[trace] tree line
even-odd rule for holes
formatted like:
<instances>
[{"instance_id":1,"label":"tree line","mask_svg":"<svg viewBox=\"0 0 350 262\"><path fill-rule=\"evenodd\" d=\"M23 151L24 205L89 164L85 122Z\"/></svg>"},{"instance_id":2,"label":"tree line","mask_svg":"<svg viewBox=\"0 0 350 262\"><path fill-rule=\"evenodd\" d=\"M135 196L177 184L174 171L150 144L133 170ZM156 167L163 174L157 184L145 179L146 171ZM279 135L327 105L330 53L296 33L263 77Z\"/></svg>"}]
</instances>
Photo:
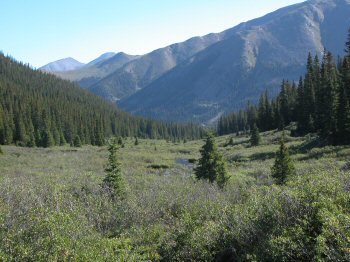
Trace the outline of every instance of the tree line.
<instances>
[{"instance_id":1,"label":"tree line","mask_svg":"<svg viewBox=\"0 0 350 262\"><path fill-rule=\"evenodd\" d=\"M337 62L332 53L324 50L321 62L317 55L314 57L309 53L307 60L307 68L305 76L301 77L298 84L283 80L279 95L273 99L269 99L267 90L262 94L257 105L253 105L248 102L246 109L220 117L218 124L218 134L221 135L251 130L255 123L261 132L274 129L281 129L292 122L297 122L297 128L294 132L295 135L303 135L309 133L318 133L322 139L334 144L350 144L350 138L350 29L349 28L348 39L346 45L344 57L338 57Z\"/></svg>"},{"instance_id":2,"label":"tree line","mask_svg":"<svg viewBox=\"0 0 350 262\"><path fill-rule=\"evenodd\" d=\"M30 67L0 53L0 144L15 144L23 146L31 146L47 147L66 144L80 144L103 145L107 137L114 136L150 138L179 139L194 139L202 137L204 133L202 128L193 124L179 124L167 123L133 116L120 110L115 106L88 92L68 81L62 80L52 75L35 70Z\"/></svg>"}]
</instances>

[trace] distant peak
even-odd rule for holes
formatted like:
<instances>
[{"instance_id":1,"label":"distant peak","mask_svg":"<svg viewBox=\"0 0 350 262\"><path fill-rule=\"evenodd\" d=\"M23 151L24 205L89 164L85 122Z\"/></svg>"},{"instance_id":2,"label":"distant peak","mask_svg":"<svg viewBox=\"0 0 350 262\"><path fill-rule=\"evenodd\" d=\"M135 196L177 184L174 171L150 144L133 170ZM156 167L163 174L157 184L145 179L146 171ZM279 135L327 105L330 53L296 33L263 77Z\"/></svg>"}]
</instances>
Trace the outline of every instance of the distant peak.
<instances>
[{"instance_id":1,"label":"distant peak","mask_svg":"<svg viewBox=\"0 0 350 262\"><path fill-rule=\"evenodd\" d=\"M77 60L72 57L66 57L68 58L64 58L56 61L56 62L63 61L68 61L80 63L82 64L84 63L81 63L81 62Z\"/></svg>"},{"instance_id":2,"label":"distant peak","mask_svg":"<svg viewBox=\"0 0 350 262\"><path fill-rule=\"evenodd\" d=\"M115 54L115 56L120 56L118 57L127 56L132 56L124 52L117 52L119 53Z\"/></svg>"},{"instance_id":3,"label":"distant peak","mask_svg":"<svg viewBox=\"0 0 350 262\"><path fill-rule=\"evenodd\" d=\"M83 67L85 64L80 62L75 59L71 57L67 57L50 63L40 68L39 69L43 71L54 72L61 72L73 70Z\"/></svg>"}]
</instances>

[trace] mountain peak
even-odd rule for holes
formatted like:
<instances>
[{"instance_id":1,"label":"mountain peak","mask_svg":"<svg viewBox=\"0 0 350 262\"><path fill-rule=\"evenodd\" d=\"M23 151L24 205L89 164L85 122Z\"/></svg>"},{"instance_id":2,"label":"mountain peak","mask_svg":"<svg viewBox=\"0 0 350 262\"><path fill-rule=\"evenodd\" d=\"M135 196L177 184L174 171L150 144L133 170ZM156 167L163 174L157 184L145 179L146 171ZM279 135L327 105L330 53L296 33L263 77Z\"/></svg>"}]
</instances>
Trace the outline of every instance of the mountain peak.
<instances>
[{"instance_id":1,"label":"mountain peak","mask_svg":"<svg viewBox=\"0 0 350 262\"><path fill-rule=\"evenodd\" d=\"M53 72L62 72L79 69L80 68L84 66L85 64L80 62L75 59L71 57L66 58L62 59L50 63L43 66L38 69L42 71Z\"/></svg>"}]
</instances>

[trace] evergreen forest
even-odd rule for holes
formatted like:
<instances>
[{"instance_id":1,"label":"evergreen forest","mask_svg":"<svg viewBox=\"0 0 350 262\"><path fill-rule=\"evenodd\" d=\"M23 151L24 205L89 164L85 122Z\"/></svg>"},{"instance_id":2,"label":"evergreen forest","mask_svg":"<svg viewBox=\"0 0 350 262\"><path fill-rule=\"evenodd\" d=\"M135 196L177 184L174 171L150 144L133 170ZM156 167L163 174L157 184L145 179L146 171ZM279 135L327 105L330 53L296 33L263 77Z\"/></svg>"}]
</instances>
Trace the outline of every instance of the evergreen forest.
<instances>
[{"instance_id":1,"label":"evergreen forest","mask_svg":"<svg viewBox=\"0 0 350 262\"><path fill-rule=\"evenodd\" d=\"M67 144L78 146L82 144L87 144L100 146L104 144L107 138L113 136L150 138L154 139L163 138L172 140L200 138L204 133L203 129L194 124L179 124L165 123L157 121L133 116L120 110L113 105L69 82L49 74L34 70L27 65L17 62L13 59L0 54L0 144L6 145L13 144L31 147L48 147Z\"/></svg>"}]
</instances>

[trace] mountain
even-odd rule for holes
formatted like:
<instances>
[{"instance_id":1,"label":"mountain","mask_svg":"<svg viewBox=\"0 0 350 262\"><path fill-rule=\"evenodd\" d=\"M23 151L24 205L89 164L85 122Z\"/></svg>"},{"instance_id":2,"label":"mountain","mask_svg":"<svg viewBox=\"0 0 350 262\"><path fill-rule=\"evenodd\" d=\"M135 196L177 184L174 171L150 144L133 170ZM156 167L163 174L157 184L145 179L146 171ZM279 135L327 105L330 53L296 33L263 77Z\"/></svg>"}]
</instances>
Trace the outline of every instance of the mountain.
<instances>
[{"instance_id":1,"label":"mountain","mask_svg":"<svg viewBox=\"0 0 350 262\"><path fill-rule=\"evenodd\" d=\"M144 83L144 88L133 95L122 100L119 104L125 110L140 115L145 115L167 120L206 122L215 119L222 113L239 109L245 106L248 100L256 102L262 90L268 89L271 96L277 94L282 79L296 80L305 72L305 63L308 53L321 55L325 47L336 56L343 54L347 29L350 25L350 0L313 0L283 8L258 19L243 23L223 33L227 37L211 36L215 39L219 39L199 52L192 51L194 55L178 64L172 69L163 74L146 74L155 76ZM122 83L120 70L107 78L114 81L115 91L119 91L118 83ZM132 73L136 79L141 75L144 80L144 74ZM124 88L132 89L131 85L125 84Z\"/></svg>"},{"instance_id":2,"label":"mountain","mask_svg":"<svg viewBox=\"0 0 350 262\"><path fill-rule=\"evenodd\" d=\"M127 63L139 57L137 56L129 55L122 52L116 54L114 53L106 53L102 55L96 59L90 62L84 66L74 70L62 72L52 72L56 75L64 79L72 81L77 83L84 88L87 88L96 83L108 75L120 68Z\"/></svg>"},{"instance_id":3,"label":"mountain","mask_svg":"<svg viewBox=\"0 0 350 262\"><path fill-rule=\"evenodd\" d=\"M105 53L100 56L87 64L87 66L94 65L98 64L99 63L109 59L116 55L116 53L112 52L109 52Z\"/></svg>"},{"instance_id":4,"label":"mountain","mask_svg":"<svg viewBox=\"0 0 350 262\"><path fill-rule=\"evenodd\" d=\"M211 34L201 37L194 37L184 42L175 44L162 48L156 50L148 54L144 55L133 61L126 64L122 67L88 88L91 91L109 100L122 99L140 90L165 73L188 59L195 54L213 44L225 38L229 35L230 31L229 31L218 34Z\"/></svg>"},{"instance_id":5,"label":"mountain","mask_svg":"<svg viewBox=\"0 0 350 262\"><path fill-rule=\"evenodd\" d=\"M62 145L66 143L77 145L84 144L103 145L110 136L134 136L154 138L184 138L188 139L201 137L205 132L200 127L191 124L185 125L171 124L133 116L120 110L116 106L68 81L63 80L53 75L32 68L7 57L0 52L0 144L15 144L23 146L37 146L48 147L54 145Z\"/></svg>"},{"instance_id":6,"label":"mountain","mask_svg":"<svg viewBox=\"0 0 350 262\"><path fill-rule=\"evenodd\" d=\"M43 71L50 72L63 72L72 70L76 70L86 65L70 57L68 58L63 59L53 62L52 62L40 68L39 69Z\"/></svg>"}]
</instances>

